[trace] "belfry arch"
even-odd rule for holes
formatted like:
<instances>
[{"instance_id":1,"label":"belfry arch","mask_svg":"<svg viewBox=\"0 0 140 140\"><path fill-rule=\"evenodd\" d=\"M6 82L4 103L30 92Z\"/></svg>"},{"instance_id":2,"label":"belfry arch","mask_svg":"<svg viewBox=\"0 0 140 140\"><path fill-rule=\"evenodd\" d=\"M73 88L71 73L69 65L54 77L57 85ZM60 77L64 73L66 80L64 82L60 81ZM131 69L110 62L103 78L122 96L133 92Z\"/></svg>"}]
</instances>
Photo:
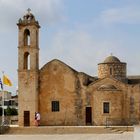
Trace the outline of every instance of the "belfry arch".
<instances>
[{"instance_id":1,"label":"belfry arch","mask_svg":"<svg viewBox=\"0 0 140 140\"><path fill-rule=\"evenodd\" d=\"M30 33L29 29L25 29L24 34L24 46L29 46L30 44Z\"/></svg>"},{"instance_id":2,"label":"belfry arch","mask_svg":"<svg viewBox=\"0 0 140 140\"><path fill-rule=\"evenodd\" d=\"M24 64L23 62L24 66L24 69L29 70L30 70L30 56L29 52L25 52L24 55Z\"/></svg>"}]
</instances>

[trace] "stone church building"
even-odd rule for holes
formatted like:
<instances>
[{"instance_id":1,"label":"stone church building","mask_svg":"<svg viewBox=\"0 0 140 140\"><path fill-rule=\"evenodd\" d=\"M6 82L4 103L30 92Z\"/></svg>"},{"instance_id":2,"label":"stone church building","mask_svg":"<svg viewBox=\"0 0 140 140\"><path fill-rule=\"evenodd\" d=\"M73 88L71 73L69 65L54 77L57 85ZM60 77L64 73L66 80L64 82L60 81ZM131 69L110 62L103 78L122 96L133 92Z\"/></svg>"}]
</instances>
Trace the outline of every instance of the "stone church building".
<instances>
[{"instance_id":1,"label":"stone church building","mask_svg":"<svg viewBox=\"0 0 140 140\"><path fill-rule=\"evenodd\" d=\"M89 125L106 125L107 123L110 125L121 125L137 123L140 119L140 76L127 76L127 70L126 63L120 61L117 57L113 56L109 56L102 62L98 64L98 77L90 76L82 72L78 72L63 62L59 60L55 59L47 63L41 68L39 70L39 30L40 26L34 15L29 11L17 23L19 33L18 34L18 76L19 98L19 126L34 126L35 111L41 113L41 125L52 126L61 125L68 126L75 125L73 126L82 125L82 126Z\"/></svg>"}]
</instances>

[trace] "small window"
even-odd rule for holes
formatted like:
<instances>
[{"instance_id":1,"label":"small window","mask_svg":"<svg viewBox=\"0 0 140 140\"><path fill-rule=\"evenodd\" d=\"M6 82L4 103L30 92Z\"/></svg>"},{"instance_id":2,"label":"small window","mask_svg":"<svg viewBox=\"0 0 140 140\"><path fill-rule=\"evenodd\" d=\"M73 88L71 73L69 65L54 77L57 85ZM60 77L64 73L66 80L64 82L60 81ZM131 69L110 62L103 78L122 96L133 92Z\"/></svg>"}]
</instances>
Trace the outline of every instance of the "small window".
<instances>
[{"instance_id":1,"label":"small window","mask_svg":"<svg viewBox=\"0 0 140 140\"><path fill-rule=\"evenodd\" d=\"M103 105L103 113L109 113L109 102L104 102Z\"/></svg>"},{"instance_id":2,"label":"small window","mask_svg":"<svg viewBox=\"0 0 140 140\"><path fill-rule=\"evenodd\" d=\"M52 112L58 112L60 110L59 107L59 101L52 101Z\"/></svg>"},{"instance_id":3,"label":"small window","mask_svg":"<svg viewBox=\"0 0 140 140\"><path fill-rule=\"evenodd\" d=\"M10 106L9 101L4 101L4 106L9 106L9 104Z\"/></svg>"}]
</instances>

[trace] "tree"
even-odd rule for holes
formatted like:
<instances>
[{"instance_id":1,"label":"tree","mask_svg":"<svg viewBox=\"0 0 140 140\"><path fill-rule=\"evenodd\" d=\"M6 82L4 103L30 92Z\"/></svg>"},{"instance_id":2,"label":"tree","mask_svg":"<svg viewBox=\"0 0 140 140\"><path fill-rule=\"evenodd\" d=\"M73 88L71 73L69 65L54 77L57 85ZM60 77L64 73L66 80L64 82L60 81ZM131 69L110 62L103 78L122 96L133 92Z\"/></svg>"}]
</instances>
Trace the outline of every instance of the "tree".
<instances>
[{"instance_id":1,"label":"tree","mask_svg":"<svg viewBox=\"0 0 140 140\"><path fill-rule=\"evenodd\" d=\"M18 113L16 109L14 108L7 107L7 109L5 111L7 116L18 115Z\"/></svg>"}]
</instances>

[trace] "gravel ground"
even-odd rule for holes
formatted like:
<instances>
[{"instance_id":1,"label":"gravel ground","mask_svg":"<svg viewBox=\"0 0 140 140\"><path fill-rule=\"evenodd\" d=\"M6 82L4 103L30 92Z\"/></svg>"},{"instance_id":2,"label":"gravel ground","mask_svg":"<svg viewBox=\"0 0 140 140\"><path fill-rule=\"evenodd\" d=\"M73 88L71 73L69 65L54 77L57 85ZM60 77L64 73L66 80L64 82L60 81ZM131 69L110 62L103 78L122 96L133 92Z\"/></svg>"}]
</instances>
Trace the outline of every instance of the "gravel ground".
<instances>
[{"instance_id":1,"label":"gravel ground","mask_svg":"<svg viewBox=\"0 0 140 140\"><path fill-rule=\"evenodd\" d=\"M0 140L133 140L133 132L124 132L126 133L118 134L74 134L58 135L0 135Z\"/></svg>"}]
</instances>

